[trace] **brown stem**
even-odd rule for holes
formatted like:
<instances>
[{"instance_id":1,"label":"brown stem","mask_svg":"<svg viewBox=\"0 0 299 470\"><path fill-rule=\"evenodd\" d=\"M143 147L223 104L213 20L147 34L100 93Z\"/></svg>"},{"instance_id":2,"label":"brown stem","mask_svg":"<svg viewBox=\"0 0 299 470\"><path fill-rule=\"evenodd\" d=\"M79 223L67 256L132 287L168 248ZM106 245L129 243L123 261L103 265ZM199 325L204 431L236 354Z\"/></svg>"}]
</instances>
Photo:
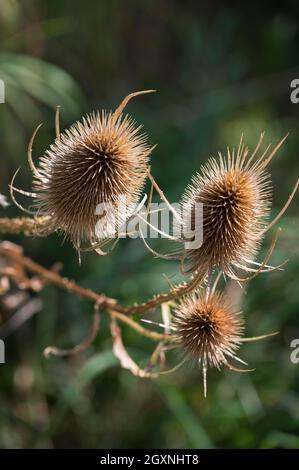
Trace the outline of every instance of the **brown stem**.
<instances>
[{"instance_id":1,"label":"brown stem","mask_svg":"<svg viewBox=\"0 0 299 470\"><path fill-rule=\"evenodd\" d=\"M170 292L157 294L151 299L143 303L135 305L131 307L125 308L124 312L128 315L140 314L153 309L162 304L178 298L183 296L189 293L202 284L206 276L206 273L199 272L187 283L182 284L174 287Z\"/></svg>"},{"instance_id":2,"label":"brown stem","mask_svg":"<svg viewBox=\"0 0 299 470\"><path fill-rule=\"evenodd\" d=\"M24 234L27 236L36 236L42 233L48 225L50 217L44 216L43 217L27 218L28 217L14 218L0 218L0 234Z\"/></svg>"},{"instance_id":3,"label":"brown stem","mask_svg":"<svg viewBox=\"0 0 299 470\"><path fill-rule=\"evenodd\" d=\"M4 242L0 244L0 254L18 263L31 272L38 274L44 279L62 288L79 296L90 300L103 307L130 316L136 314L140 314L154 309L164 303L182 296L193 290L205 280L205 273L199 273L188 283L174 287L171 292L158 294L146 302L129 307L125 307L120 304L114 299L102 294L98 294L90 289L84 288L78 285L73 281L61 276L57 273L47 269L22 254L22 253L12 249Z\"/></svg>"},{"instance_id":4,"label":"brown stem","mask_svg":"<svg viewBox=\"0 0 299 470\"><path fill-rule=\"evenodd\" d=\"M105 295L99 294L89 289L84 288L78 285L73 281L61 276L57 273L49 270L40 265L16 250L9 248L4 242L0 244L0 254L8 258L13 260L23 266L29 271L40 275L44 279L54 284L59 286L68 291L97 303L99 305L104 305L111 308L115 308L116 304L115 300L107 297Z\"/></svg>"},{"instance_id":5,"label":"brown stem","mask_svg":"<svg viewBox=\"0 0 299 470\"><path fill-rule=\"evenodd\" d=\"M108 310L109 314L112 316L125 323L140 334L156 341L164 341L175 342L177 341L175 336L174 335L162 334L147 329L143 327L138 323L137 323L131 318L126 315L125 315L114 310Z\"/></svg>"}]
</instances>

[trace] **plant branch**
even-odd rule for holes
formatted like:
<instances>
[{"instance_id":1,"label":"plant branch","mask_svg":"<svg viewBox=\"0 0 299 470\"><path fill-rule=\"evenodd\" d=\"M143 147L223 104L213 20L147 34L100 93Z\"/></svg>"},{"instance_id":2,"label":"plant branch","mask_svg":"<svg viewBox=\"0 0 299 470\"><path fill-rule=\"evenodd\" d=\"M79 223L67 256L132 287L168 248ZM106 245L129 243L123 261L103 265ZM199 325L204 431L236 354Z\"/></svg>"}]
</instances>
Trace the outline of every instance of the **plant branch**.
<instances>
[{"instance_id":1,"label":"plant branch","mask_svg":"<svg viewBox=\"0 0 299 470\"><path fill-rule=\"evenodd\" d=\"M62 288L79 296L90 300L102 306L117 308L115 300L107 297L105 295L99 294L89 289L81 287L73 281L61 276L57 273L49 270L40 265L29 258L24 256L22 253L11 248L5 241L0 244L0 254L5 257L18 263L31 272L38 274L44 279Z\"/></svg>"},{"instance_id":2,"label":"plant branch","mask_svg":"<svg viewBox=\"0 0 299 470\"><path fill-rule=\"evenodd\" d=\"M115 299L108 297L104 294L100 294L95 292L90 289L81 287L73 281L45 268L24 255L20 252L13 249L5 242L0 243L0 255L5 257L18 263L29 271L40 275L43 279L79 296L95 302L100 306L128 316L139 314L152 310L164 303L175 299L184 295L193 290L205 280L205 273L197 273L189 282L174 287L170 292L158 294L146 302L129 307L122 306Z\"/></svg>"},{"instance_id":3,"label":"plant branch","mask_svg":"<svg viewBox=\"0 0 299 470\"><path fill-rule=\"evenodd\" d=\"M0 234L23 234L27 236L35 236L39 235L44 232L49 223L50 217L46 216L40 216L42 217L29 218L31 217L11 218L0 218Z\"/></svg>"},{"instance_id":4,"label":"plant branch","mask_svg":"<svg viewBox=\"0 0 299 470\"><path fill-rule=\"evenodd\" d=\"M138 323L136 322L131 318L126 315L125 315L114 310L108 310L108 313L113 317L125 323L140 334L156 341L162 341L175 342L176 340L175 336L166 334L161 334L154 331L149 330L143 327Z\"/></svg>"}]
</instances>

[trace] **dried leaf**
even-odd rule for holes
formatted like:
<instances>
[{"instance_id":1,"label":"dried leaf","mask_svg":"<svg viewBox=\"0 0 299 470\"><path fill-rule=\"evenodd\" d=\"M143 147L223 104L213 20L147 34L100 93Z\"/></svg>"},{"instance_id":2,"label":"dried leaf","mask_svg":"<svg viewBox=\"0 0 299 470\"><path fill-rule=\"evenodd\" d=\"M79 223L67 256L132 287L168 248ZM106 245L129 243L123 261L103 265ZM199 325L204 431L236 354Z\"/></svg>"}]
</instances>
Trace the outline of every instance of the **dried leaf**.
<instances>
[{"instance_id":1,"label":"dried leaf","mask_svg":"<svg viewBox=\"0 0 299 470\"><path fill-rule=\"evenodd\" d=\"M144 370L139 367L129 355L123 344L121 333L121 329L118 326L114 318L111 319L110 327L113 340L113 352L117 359L119 359L122 368L130 370L132 374L138 377L145 378L156 378L160 375L157 373L151 373Z\"/></svg>"}]
</instances>

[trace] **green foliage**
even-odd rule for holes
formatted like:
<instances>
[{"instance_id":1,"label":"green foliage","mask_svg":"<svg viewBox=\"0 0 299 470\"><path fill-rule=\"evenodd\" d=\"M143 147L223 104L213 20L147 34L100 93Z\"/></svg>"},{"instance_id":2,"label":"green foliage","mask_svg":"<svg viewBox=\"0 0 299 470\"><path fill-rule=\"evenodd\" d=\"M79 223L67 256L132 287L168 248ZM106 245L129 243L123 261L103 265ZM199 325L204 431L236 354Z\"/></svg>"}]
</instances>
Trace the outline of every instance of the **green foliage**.
<instances>
[{"instance_id":1,"label":"green foliage","mask_svg":"<svg viewBox=\"0 0 299 470\"><path fill-rule=\"evenodd\" d=\"M286 1L281 8L262 6L261 2L231 6L227 3L177 2L104 1L99 2L31 0L27 2L7 1L0 4L0 78L7 84L6 103L0 105L0 194L8 195L8 182L16 168L22 166L17 185L30 189L31 179L26 160L26 148L32 131L43 120L44 125L35 142L34 155L41 155L53 140L55 107L61 105L62 127L67 127L87 111L103 107L112 108L129 92L147 88L157 88L158 94L137 98L127 109L144 127L157 147L152 158L152 171L171 201L177 201L191 176L207 158L230 145L236 145L243 131L248 144L255 144L261 131L266 130L266 141L276 142L289 130L290 137L271 165L274 187L273 216L284 203L298 175L298 106L290 104L290 81L299 76L298 59L299 38L297 2ZM107 320L103 318L99 337L87 353L70 359L54 358L47 361L42 355L43 349L50 344L69 348L86 336L92 316L92 305L48 284L42 294L44 309L7 339L7 364L0 367L0 448L81 447L157 447L299 448L299 366L290 362L290 340L299 337L298 242L298 197L280 223L283 230L272 263L277 264L289 258L285 271L260 275L248 287L242 307L247 318L248 337L279 330L281 334L262 342L245 344L240 356L257 370L249 375L212 371L209 375L208 399L203 399L201 374L197 367L184 366L173 375L157 381L139 380L120 368L112 354ZM109 257L101 258L93 254L84 255L81 267L72 247L57 236L44 239L10 238L23 246L26 253L46 266L62 261L64 274L97 291L103 291L129 305L167 287L162 272L168 273L173 283L179 281L177 265L151 258L140 241L123 240ZM145 354L153 347L150 342L124 329L125 340L134 343L134 356L145 363ZM0 305L0 317L3 322L12 314ZM12 206L4 211L7 215L19 214L18 210ZM267 239L261 258L270 244ZM19 196L25 206L31 203Z\"/></svg>"}]
</instances>

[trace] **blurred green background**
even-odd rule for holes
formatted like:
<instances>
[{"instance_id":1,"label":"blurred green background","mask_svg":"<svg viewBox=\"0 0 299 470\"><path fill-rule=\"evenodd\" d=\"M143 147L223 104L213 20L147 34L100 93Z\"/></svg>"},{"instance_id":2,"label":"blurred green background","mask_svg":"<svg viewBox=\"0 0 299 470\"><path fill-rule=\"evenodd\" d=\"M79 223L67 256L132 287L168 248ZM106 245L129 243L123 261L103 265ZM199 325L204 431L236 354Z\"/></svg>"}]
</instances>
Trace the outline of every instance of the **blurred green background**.
<instances>
[{"instance_id":1,"label":"blurred green background","mask_svg":"<svg viewBox=\"0 0 299 470\"><path fill-rule=\"evenodd\" d=\"M275 142L289 131L289 139L271 164L275 192L272 215L276 214L287 198L298 174L299 106L290 102L290 81L299 77L299 5L297 1L235 3L214 0L210 2L129 0L123 1L37 0L0 0L0 77L6 84L6 104L0 104L0 193L8 195L8 184L17 166L23 167L17 179L18 187L31 189L31 177L26 158L27 144L33 130L40 122L45 123L35 142L35 158L42 154L54 138L54 116L56 105L61 105L62 126L67 127L85 113L98 108L113 108L131 91L155 87L159 93L136 98L127 109L149 134L152 143L158 143L152 157L152 171L171 201L177 201L193 174L207 158L237 144L242 131L248 144L255 145L261 131L266 130L265 142ZM43 303L41 310L6 339L6 365L0 365L0 448L65 447L94 448L207 448L299 448L299 366L290 362L290 340L299 338L298 239L298 196L279 224L283 229L272 263L291 259L284 271L261 275L252 281L241 304L247 320L246 334L254 336L279 329L280 335L262 342L244 345L240 354L256 372L242 375L227 371L209 373L209 391L207 399L203 398L201 374L197 367L185 366L174 374L155 381L137 379L121 368L112 354L108 322L103 318L100 334L92 348L78 357L43 359L42 350L50 344L69 348L87 335L93 306L49 284L38 296L30 292L29 300L40 297ZM108 294L128 304L145 299L155 292L168 288L161 273L167 273L174 283L178 280L176 265L152 258L140 241L123 240L109 257L101 258L95 254L84 255L81 267L72 245L53 234L50 238L6 237L23 246L26 254L48 267L61 260L64 273L83 285ZM153 346L151 342L124 327L125 342L134 357L143 367ZM0 305L0 320L2 325L17 312L3 301ZM0 212L1 216L20 215L12 205ZM269 245L270 233L259 256L261 260ZM20 196L20 201L28 206L31 201Z\"/></svg>"}]
</instances>

